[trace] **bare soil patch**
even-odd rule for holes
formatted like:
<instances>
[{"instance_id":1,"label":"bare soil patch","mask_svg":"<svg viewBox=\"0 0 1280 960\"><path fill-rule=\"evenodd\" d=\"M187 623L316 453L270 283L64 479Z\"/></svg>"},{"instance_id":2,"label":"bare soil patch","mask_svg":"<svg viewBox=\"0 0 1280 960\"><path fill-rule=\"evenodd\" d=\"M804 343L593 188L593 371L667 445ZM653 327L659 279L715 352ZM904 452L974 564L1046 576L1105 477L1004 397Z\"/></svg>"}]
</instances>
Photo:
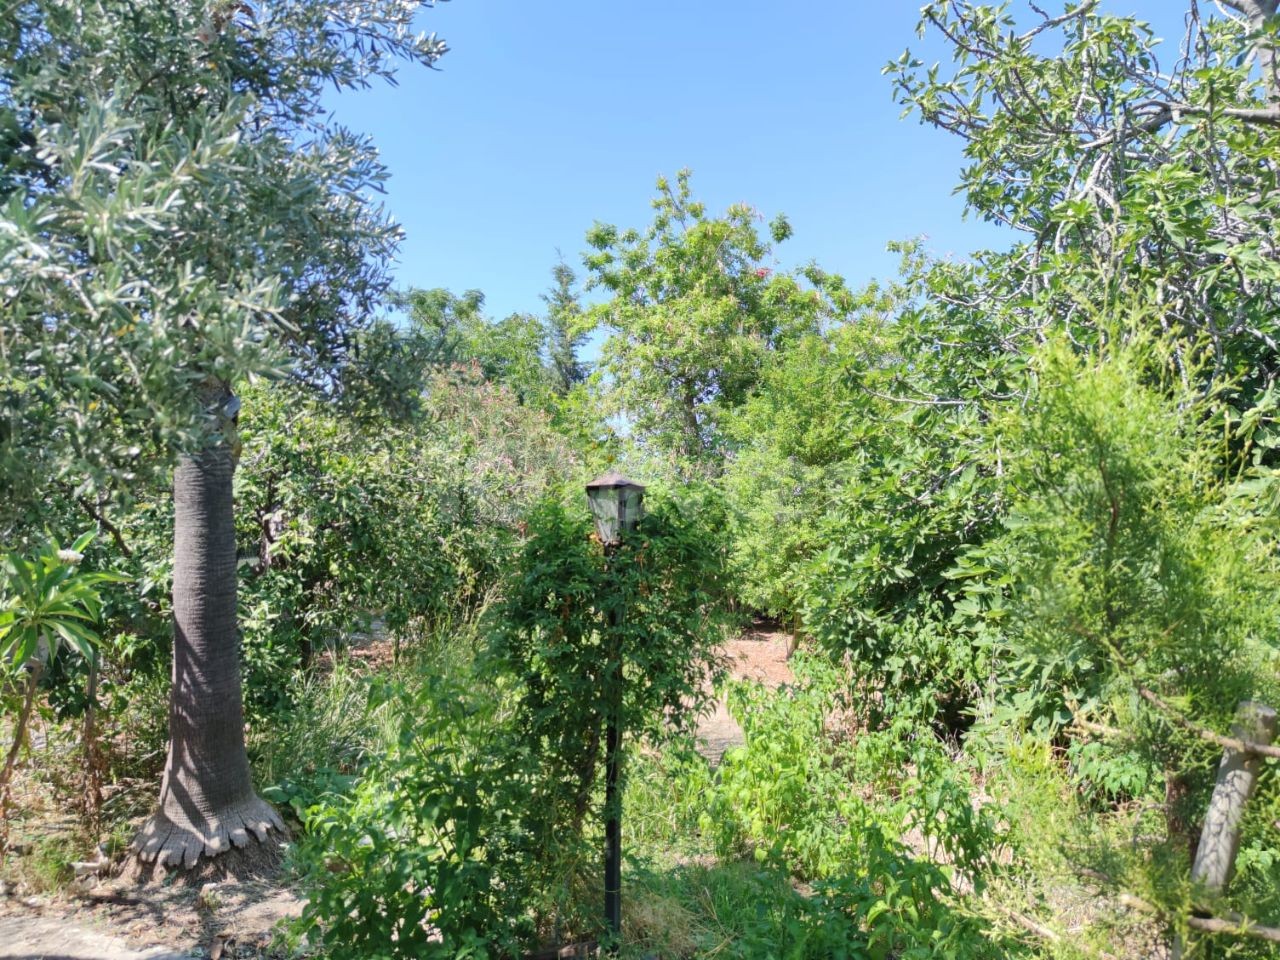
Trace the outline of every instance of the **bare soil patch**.
<instances>
[{"instance_id":1,"label":"bare soil patch","mask_svg":"<svg viewBox=\"0 0 1280 960\"><path fill-rule=\"evenodd\" d=\"M287 953L279 933L280 922L299 916L302 902L292 889L265 880L205 884L201 889L155 884L141 886L110 880L89 889L55 896L0 900L0 960L172 960L197 957L214 959L286 957Z\"/></svg>"},{"instance_id":2,"label":"bare soil patch","mask_svg":"<svg viewBox=\"0 0 1280 960\"><path fill-rule=\"evenodd\" d=\"M793 675L787 661L793 635L763 622L756 622L740 638L727 642L725 650L729 663L729 675L735 679L752 679L772 688L793 682ZM724 698L717 698L713 712L700 719L697 731L700 752L714 763L718 763L727 749L746 743L742 729L729 713Z\"/></svg>"}]
</instances>

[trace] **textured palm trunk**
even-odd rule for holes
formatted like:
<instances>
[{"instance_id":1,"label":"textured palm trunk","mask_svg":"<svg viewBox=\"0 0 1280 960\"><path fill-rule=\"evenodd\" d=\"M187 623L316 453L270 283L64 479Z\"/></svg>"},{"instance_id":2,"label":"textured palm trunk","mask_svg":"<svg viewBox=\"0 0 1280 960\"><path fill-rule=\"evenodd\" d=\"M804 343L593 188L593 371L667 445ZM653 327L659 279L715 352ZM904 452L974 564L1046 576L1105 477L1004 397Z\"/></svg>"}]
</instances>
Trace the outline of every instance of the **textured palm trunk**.
<instances>
[{"instance_id":1,"label":"textured palm trunk","mask_svg":"<svg viewBox=\"0 0 1280 960\"><path fill-rule=\"evenodd\" d=\"M252 837L264 842L272 829L283 831L281 818L254 792L245 746L236 616L236 556L232 494L235 459L226 436L200 454L181 457L174 474L175 550L173 605L175 626L168 754L158 810L134 840L141 859L165 865L193 867L202 856L211 857L248 844Z\"/></svg>"}]
</instances>

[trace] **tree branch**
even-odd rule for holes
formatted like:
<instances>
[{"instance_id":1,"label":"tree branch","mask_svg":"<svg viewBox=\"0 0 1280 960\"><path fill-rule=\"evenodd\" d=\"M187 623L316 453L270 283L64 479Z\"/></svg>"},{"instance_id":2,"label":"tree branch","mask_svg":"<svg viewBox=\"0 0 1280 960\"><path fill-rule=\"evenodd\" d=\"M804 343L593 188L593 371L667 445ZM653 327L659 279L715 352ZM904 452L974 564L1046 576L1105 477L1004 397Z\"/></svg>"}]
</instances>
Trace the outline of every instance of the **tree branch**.
<instances>
[{"instance_id":1,"label":"tree branch","mask_svg":"<svg viewBox=\"0 0 1280 960\"><path fill-rule=\"evenodd\" d=\"M1078 8L1057 17L1050 18L1043 10L1032 3L1032 8L1045 17L1044 22L1019 36L1019 42L1026 42L1043 32L1053 29L1073 19L1085 16L1095 8L1100 0L1086 0Z\"/></svg>"},{"instance_id":2,"label":"tree branch","mask_svg":"<svg viewBox=\"0 0 1280 960\"><path fill-rule=\"evenodd\" d=\"M1188 916L1185 921L1190 928L1212 933L1244 936L1276 943L1280 943L1280 928L1259 925L1237 913L1228 913L1225 918L1206 916ZM1122 905L1141 912L1160 916L1162 911L1152 904L1138 897L1127 893L1120 895L1119 900Z\"/></svg>"},{"instance_id":3,"label":"tree branch","mask_svg":"<svg viewBox=\"0 0 1280 960\"><path fill-rule=\"evenodd\" d=\"M1176 725L1208 742L1223 748L1280 760L1280 747L1255 743L1225 736L1196 724L1181 714L1152 690L1138 684L1134 684L1140 696L1155 707Z\"/></svg>"},{"instance_id":4,"label":"tree branch","mask_svg":"<svg viewBox=\"0 0 1280 960\"><path fill-rule=\"evenodd\" d=\"M132 552L123 537L121 532L116 525L105 516L98 507L85 497L76 496L77 502L101 528L110 534L117 547L125 557L132 557Z\"/></svg>"}]
</instances>

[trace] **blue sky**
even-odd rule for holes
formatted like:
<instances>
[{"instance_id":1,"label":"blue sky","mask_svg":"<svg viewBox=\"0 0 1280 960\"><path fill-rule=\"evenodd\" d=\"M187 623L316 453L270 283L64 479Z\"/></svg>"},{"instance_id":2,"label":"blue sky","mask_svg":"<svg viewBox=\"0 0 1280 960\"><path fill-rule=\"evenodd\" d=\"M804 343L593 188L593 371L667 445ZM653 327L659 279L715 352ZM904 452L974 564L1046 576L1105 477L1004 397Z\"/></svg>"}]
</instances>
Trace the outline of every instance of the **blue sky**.
<instances>
[{"instance_id":1,"label":"blue sky","mask_svg":"<svg viewBox=\"0 0 1280 960\"><path fill-rule=\"evenodd\" d=\"M579 272L585 232L596 219L627 227L647 225L655 177L690 167L695 193L715 211L742 200L768 217L785 212L796 234L775 251L782 268L813 260L855 283L894 272L897 258L885 252L886 241L924 235L933 253L957 255L1008 242L1008 235L990 225L962 219L963 203L952 192L963 161L957 139L901 116L881 67L908 46L930 61L945 51L915 37L918 0L776 2L693 0L663 4L596 0L452 0L420 14L421 27L440 34L451 46L438 71L403 70L399 86L343 94L330 100L339 121L373 136L392 175L385 202L407 233L396 270L398 285L483 290L491 316L538 309L559 250ZM1167 32L1178 29L1165 0L1103 0L1104 10L1148 17Z\"/></svg>"}]
</instances>

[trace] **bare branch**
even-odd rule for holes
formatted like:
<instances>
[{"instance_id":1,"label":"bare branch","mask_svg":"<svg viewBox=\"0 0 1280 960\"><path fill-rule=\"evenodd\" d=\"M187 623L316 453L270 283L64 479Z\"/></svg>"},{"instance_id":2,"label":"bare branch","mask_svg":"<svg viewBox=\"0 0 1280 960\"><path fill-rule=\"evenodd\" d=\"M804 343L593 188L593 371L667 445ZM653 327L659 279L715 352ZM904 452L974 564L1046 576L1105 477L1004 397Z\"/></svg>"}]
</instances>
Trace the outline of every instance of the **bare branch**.
<instances>
[{"instance_id":1,"label":"bare branch","mask_svg":"<svg viewBox=\"0 0 1280 960\"><path fill-rule=\"evenodd\" d=\"M1026 42L1043 32L1053 29L1071 20L1085 16L1097 6L1098 0L1086 0L1077 9L1063 14L1057 17L1045 19L1042 23L1023 34L1018 38L1019 42ZM1044 11L1033 5L1033 9L1045 16Z\"/></svg>"},{"instance_id":2,"label":"bare branch","mask_svg":"<svg viewBox=\"0 0 1280 960\"><path fill-rule=\"evenodd\" d=\"M1261 756L1273 759L1280 759L1280 747L1255 743L1225 736L1194 723L1183 715L1153 691L1141 685L1135 685L1138 693L1145 700L1153 705L1173 723L1203 740L1223 748Z\"/></svg>"},{"instance_id":3,"label":"bare branch","mask_svg":"<svg viewBox=\"0 0 1280 960\"><path fill-rule=\"evenodd\" d=\"M1244 936L1276 943L1280 943L1280 928L1270 927L1255 924L1243 918L1227 919L1191 916L1186 919L1189 927L1211 933L1231 934Z\"/></svg>"},{"instance_id":4,"label":"bare branch","mask_svg":"<svg viewBox=\"0 0 1280 960\"><path fill-rule=\"evenodd\" d=\"M98 525L100 529L107 531L112 538L120 552L126 557L132 557L132 551L125 541L119 528L105 515L100 504L96 505L85 496L76 496L76 501L81 507Z\"/></svg>"},{"instance_id":5,"label":"bare branch","mask_svg":"<svg viewBox=\"0 0 1280 960\"><path fill-rule=\"evenodd\" d=\"M1236 913L1230 913L1224 918L1197 916L1193 915L1186 918L1187 925L1193 929L1211 933L1244 936L1276 943L1280 943L1280 928L1260 925ZM1122 905L1140 912L1156 915L1163 913L1156 906L1138 897L1128 893L1120 895L1119 900Z\"/></svg>"}]
</instances>

